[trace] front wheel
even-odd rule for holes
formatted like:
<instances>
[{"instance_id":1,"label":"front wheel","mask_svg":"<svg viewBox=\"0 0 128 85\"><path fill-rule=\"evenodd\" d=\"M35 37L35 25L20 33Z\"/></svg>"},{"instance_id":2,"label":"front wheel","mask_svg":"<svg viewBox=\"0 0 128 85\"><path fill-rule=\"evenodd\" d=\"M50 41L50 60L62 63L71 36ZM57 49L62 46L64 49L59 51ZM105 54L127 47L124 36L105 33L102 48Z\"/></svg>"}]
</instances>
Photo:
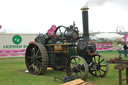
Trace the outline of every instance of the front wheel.
<instances>
[{"instance_id":1,"label":"front wheel","mask_svg":"<svg viewBox=\"0 0 128 85\"><path fill-rule=\"evenodd\" d=\"M92 61L89 66L89 71L93 76L98 77L103 77L107 74L109 67L109 66L105 58L102 56L98 54L95 54L94 56L93 54Z\"/></svg>"},{"instance_id":2,"label":"front wheel","mask_svg":"<svg viewBox=\"0 0 128 85\"><path fill-rule=\"evenodd\" d=\"M85 80L88 74L88 65L84 58L83 58L79 56L72 56L68 61L66 65L66 72L68 76L72 76L76 78L80 78L84 80Z\"/></svg>"}]
</instances>

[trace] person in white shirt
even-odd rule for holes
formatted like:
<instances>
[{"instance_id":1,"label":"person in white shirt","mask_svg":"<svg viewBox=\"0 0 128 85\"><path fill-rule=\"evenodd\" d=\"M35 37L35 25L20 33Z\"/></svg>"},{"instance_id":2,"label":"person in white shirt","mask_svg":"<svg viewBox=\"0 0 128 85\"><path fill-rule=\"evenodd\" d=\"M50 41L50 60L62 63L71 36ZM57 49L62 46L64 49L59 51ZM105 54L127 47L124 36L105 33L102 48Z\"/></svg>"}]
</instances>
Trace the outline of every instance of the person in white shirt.
<instances>
[{"instance_id":1,"label":"person in white shirt","mask_svg":"<svg viewBox=\"0 0 128 85\"><path fill-rule=\"evenodd\" d=\"M118 46L119 58L121 58L122 53L124 49L122 44L123 43L119 42Z\"/></svg>"}]
</instances>

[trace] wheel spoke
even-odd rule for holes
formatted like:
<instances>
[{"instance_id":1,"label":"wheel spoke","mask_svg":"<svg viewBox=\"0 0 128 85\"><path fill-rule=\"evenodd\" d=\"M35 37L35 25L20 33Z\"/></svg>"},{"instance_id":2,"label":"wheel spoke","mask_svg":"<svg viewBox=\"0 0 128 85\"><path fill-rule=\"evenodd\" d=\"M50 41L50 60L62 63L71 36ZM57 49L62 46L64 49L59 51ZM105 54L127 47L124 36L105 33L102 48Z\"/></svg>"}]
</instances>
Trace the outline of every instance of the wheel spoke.
<instances>
[{"instance_id":1,"label":"wheel spoke","mask_svg":"<svg viewBox=\"0 0 128 85\"><path fill-rule=\"evenodd\" d=\"M40 72L41 67L40 66L39 61L36 65L36 69L38 69L36 71Z\"/></svg>"},{"instance_id":2,"label":"wheel spoke","mask_svg":"<svg viewBox=\"0 0 128 85\"><path fill-rule=\"evenodd\" d=\"M37 59L41 61L39 62L42 62L42 56L37 56Z\"/></svg>"},{"instance_id":3,"label":"wheel spoke","mask_svg":"<svg viewBox=\"0 0 128 85\"><path fill-rule=\"evenodd\" d=\"M76 58L74 58L75 64L77 64Z\"/></svg>"},{"instance_id":4,"label":"wheel spoke","mask_svg":"<svg viewBox=\"0 0 128 85\"><path fill-rule=\"evenodd\" d=\"M38 73L37 72L37 68L34 64L34 74Z\"/></svg>"},{"instance_id":5,"label":"wheel spoke","mask_svg":"<svg viewBox=\"0 0 128 85\"><path fill-rule=\"evenodd\" d=\"M33 68L35 72L35 69L36 69L35 64L33 64ZM36 73L34 72L34 73Z\"/></svg>"},{"instance_id":6,"label":"wheel spoke","mask_svg":"<svg viewBox=\"0 0 128 85\"><path fill-rule=\"evenodd\" d=\"M92 72L97 71L95 70L89 70Z\"/></svg>"},{"instance_id":7,"label":"wheel spoke","mask_svg":"<svg viewBox=\"0 0 128 85\"><path fill-rule=\"evenodd\" d=\"M29 50L32 54L32 48L29 48Z\"/></svg>"},{"instance_id":8,"label":"wheel spoke","mask_svg":"<svg viewBox=\"0 0 128 85\"><path fill-rule=\"evenodd\" d=\"M100 69L101 71L105 73L106 71L102 69Z\"/></svg>"},{"instance_id":9,"label":"wheel spoke","mask_svg":"<svg viewBox=\"0 0 128 85\"><path fill-rule=\"evenodd\" d=\"M30 64L29 67L30 68L37 62L34 62Z\"/></svg>"},{"instance_id":10,"label":"wheel spoke","mask_svg":"<svg viewBox=\"0 0 128 85\"><path fill-rule=\"evenodd\" d=\"M40 50L38 49L35 55L36 56L37 56Z\"/></svg>"},{"instance_id":11,"label":"wheel spoke","mask_svg":"<svg viewBox=\"0 0 128 85\"><path fill-rule=\"evenodd\" d=\"M32 64L34 62L34 58L31 56L32 57L27 57L27 58L30 62L28 63Z\"/></svg>"},{"instance_id":12,"label":"wheel spoke","mask_svg":"<svg viewBox=\"0 0 128 85\"><path fill-rule=\"evenodd\" d=\"M74 63L72 61L71 63L71 67L75 67Z\"/></svg>"},{"instance_id":13,"label":"wheel spoke","mask_svg":"<svg viewBox=\"0 0 128 85\"><path fill-rule=\"evenodd\" d=\"M99 55L98 62L99 64L100 61L100 57Z\"/></svg>"},{"instance_id":14,"label":"wheel spoke","mask_svg":"<svg viewBox=\"0 0 128 85\"><path fill-rule=\"evenodd\" d=\"M105 60L103 58L99 63L101 63Z\"/></svg>"},{"instance_id":15,"label":"wheel spoke","mask_svg":"<svg viewBox=\"0 0 128 85\"><path fill-rule=\"evenodd\" d=\"M43 65L41 64L43 63L38 61L38 64L41 65Z\"/></svg>"},{"instance_id":16,"label":"wheel spoke","mask_svg":"<svg viewBox=\"0 0 128 85\"><path fill-rule=\"evenodd\" d=\"M94 63L96 63L96 58L94 56Z\"/></svg>"},{"instance_id":17,"label":"wheel spoke","mask_svg":"<svg viewBox=\"0 0 128 85\"><path fill-rule=\"evenodd\" d=\"M80 78L79 77L76 71L75 76L76 74L76 78Z\"/></svg>"},{"instance_id":18,"label":"wheel spoke","mask_svg":"<svg viewBox=\"0 0 128 85\"><path fill-rule=\"evenodd\" d=\"M95 75L97 75L97 70L95 70Z\"/></svg>"},{"instance_id":19,"label":"wheel spoke","mask_svg":"<svg viewBox=\"0 0 128 85\"><path fill-rule=\"evenodd\" d=\"M35 66L35 70L34 73L39 73L40 71L39 63L37 61L36 64L33 66Z\"/></svg>"},{"instance_id":20,"label":"wheel spoke","mask_svg":"<svg viewBox=\"0 0 128 85\"><path fill-rule=\"evenodd\" d=\"M80 74L82 75L82 71L81 73L82 70L80 70Z\"/></svg>"},{"instance_id":21,"label":"wheel spoke","mask_svg":"<svg viewBox=\"0 0 128 85\"><path fill-rule=\"evenodd\" d=\"M99 72L99 76L101 76L101 72L102 71L98 70Z\"/></svg>"},{"instance_id":22,"label":"wheel spoke","mask_svg":"<svg viewBox=\"0 0 128 85\"><path fill-rule=\"evenodd\" d=\"M35 55L35 48L32 48L32 53L34 57Z\"/></svg>"},{"instance_id":23,"label":"wheel spoke","mask_svg":"<svg viewBox=\"0 0 128 85\"><path fill-rule=\"evenodd\" d=\"M100 65L100 67L106 67L108 65Z\"/></svg>"},{"instance_id":24,"label":"wheel spoke","mask_svg":"<svg viewBox=\"0 0 128 85\"><path fill-rule=\"evenodd\" d=\"M28 66L30 67L28 68L31 68L33 64L32 64Z\"/></svg>"},{"instance_id":25,"label":"wheel spoke","mask_svg":"<svg viewBox=\"0 0 128 85\"><path fill-rule=\"evenodd\" d=\"M80 63L80 59L78 57L78 63Z\"/></svg>"}]
</instances>

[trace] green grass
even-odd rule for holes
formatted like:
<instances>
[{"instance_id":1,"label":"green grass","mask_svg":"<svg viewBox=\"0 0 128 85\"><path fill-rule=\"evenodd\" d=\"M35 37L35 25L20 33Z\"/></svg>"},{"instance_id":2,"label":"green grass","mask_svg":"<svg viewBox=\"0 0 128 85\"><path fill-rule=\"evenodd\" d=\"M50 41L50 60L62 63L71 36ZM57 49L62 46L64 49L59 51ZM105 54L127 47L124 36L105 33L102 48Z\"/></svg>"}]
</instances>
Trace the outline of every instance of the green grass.
<instances>
[{"instance_id":1,"label":"green grass","mask_svg":"<svg viewBox=\"0 0 128 85\"><path fill-rule=\"evenodd\" d=\"M46 71L45 75L34 75L27 73L23 72L26 70L25 62L23 61L25 61L23 57L19 58L0 58L0 85L58 85L64 83L61 81L57 81L59 82L54 81L54 77L58 77L62 78L67 75L66 74L66 73L61 71L57 71L51 70ZM99 78L95 77L90 74L89 74L87 79L85 80L87 81L91 81L95 83L97 85L118 85L118 71L114 69L114 64L109 64L109 71L107 75L103 78ZM109 51L111 52L100 52L101 54L107 58L108 61L111 58L118 57L118 52L113 52ZM123 77L125 77L125 71L123 71ZM123 85L126 85L124 80ZM128 58L126 58L127 59L128 61Z\"/></svg>"}]
</instances>

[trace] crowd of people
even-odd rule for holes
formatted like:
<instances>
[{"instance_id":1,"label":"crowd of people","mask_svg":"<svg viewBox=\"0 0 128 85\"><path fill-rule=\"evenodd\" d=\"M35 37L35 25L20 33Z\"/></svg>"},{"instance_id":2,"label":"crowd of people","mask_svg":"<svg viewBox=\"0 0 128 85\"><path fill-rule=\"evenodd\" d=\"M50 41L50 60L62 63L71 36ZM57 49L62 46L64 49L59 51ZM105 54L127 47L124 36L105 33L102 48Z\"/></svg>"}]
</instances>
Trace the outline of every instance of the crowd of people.
<instances>
[{"instance_id":1,"label":"crowd of people","mask_svg":"<svg viewBox=\"0 0 128 85\"><path fill-rule=\"evenodd\" d=\"M124 56L127 57L128 49L127 43L124 43L124 46L123 43L120 42L118 46L119 56L120 58L122 54L124 51Z\"/></svg>"}]
</instances>

